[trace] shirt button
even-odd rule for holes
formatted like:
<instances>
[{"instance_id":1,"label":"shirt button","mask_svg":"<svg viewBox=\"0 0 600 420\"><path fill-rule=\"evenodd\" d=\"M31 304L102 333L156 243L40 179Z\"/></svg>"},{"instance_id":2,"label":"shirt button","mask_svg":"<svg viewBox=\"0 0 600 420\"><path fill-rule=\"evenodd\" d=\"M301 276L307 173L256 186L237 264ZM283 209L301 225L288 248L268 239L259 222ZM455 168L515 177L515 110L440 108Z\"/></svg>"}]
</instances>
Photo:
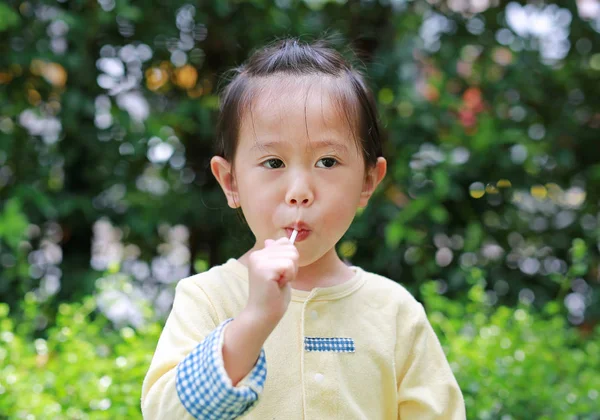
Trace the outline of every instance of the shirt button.
<instances>
[{"instance_id":1,"label":"shirt button","mask_svg":"<svg viewBox=\"0 0 600 420\"><path fill-rule=\"evenodd\" d=\"M314 320L316 320L318 318L318 314L316 310L312 310L310 313L311 318Z\"/></svg>"},{"instance_id":2,"label":"shirt button","mask_svg":"<svg viewBox=\"0 0 600 420\"><path fill-rule=\"evenodd\" d=\"M323 375L319 373L318 373L316 374L315 374L314 378L316 382L321 383L324 379L324 375Z\"/></svg>"}]
</instances>

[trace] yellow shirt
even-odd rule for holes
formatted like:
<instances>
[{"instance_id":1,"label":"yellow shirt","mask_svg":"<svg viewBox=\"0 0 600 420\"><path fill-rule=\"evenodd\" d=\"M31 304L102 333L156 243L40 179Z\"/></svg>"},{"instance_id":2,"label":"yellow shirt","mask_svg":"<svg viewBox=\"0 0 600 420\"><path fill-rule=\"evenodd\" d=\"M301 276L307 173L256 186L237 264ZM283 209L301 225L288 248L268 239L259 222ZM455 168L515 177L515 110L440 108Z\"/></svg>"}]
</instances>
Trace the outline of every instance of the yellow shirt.
<instances>
[{"instance_id":1,"label":"yellow shirt","mask_svg":"<svg viewBox=\"0 0 600 420\"><path fill-rule=\"evenodd\" d=\"M466 419L464 400L441 346L427 318L422 305L402 286L384 277L351 266L356 275L344 284L307 291L292 290L292 299L288 310L263 347L267 370L264 390L257 382L256 368L234 388L247 390L258 398L243 412L244 419L442 419ZM142 388L142 409L145 419L182 419L205 418L197 413L193 417L184 406L176 384L178 365L199 347L200 343L218 328L226 328L226 321L236 316L246 305L248 293L248 269L236 259L230 259L227 263L200 274L181 280L177 286L173 308L167 320ZM352 346L340 348L326 344L332 339L343 338ZM222 335L212 340L222 346ZM222 357L215 349L215 358ZM203 394L214 395L211 389Z\"/></svg>"}]
</instances>

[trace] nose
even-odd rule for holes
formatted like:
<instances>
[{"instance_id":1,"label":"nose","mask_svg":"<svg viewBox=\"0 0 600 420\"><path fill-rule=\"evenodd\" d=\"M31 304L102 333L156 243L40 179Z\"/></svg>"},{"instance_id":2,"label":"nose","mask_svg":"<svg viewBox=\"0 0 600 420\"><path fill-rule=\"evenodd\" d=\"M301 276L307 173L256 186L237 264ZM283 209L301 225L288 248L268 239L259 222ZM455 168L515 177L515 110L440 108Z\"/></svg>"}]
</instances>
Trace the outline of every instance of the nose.
<instances>
[{"instance_id":1,"label":"nose","mask_svg":"<svg viewBox=\"0 0 600 420\"><path fill-rule=\"evenodd\" d=\"M295 176L288 189L286 195L286 201L289 205L306 207L311 205L314 200L314 194L311 187L309 177Z\"/></svg>"}]
</instances>

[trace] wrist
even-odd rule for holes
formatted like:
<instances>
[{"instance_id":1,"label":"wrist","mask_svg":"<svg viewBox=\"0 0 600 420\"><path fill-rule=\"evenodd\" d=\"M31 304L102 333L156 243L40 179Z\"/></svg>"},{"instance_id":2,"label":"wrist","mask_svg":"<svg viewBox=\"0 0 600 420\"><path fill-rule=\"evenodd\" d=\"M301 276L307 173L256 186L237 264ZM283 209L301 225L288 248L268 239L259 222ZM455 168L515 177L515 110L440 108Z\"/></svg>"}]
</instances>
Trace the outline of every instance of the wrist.
<instances>
[{"instance_id":1,"label":"wrist","mask_svg":"<svg viewBox=\"0 0 600 420\"><path fill-rule=\"evenodd\" d=\"M266 313L259 308L255 308L248 306L241 311L236 319L247 328L254 331L254 333L268 337L268 336L278 324L281 318Z\"/></svg>"}]
</instances>

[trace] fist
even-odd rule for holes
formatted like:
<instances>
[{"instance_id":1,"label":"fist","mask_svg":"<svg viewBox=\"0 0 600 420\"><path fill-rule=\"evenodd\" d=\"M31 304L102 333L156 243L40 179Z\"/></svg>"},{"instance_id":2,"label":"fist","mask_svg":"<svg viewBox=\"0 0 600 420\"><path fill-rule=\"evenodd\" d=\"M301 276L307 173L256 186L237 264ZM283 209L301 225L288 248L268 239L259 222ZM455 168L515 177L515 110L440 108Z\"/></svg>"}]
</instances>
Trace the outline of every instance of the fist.
<instances>
[{"instance_id":1,"label":"fist","mask_svg":"<svg viewBox=\"0 0 600 420\"><path fill-rule=\"evenodd\" d=\"M264 248L250 254L248 266L249 276L249 295L247 308L262 319L278 322L283 317L291 299L291 289L290 282L294 280L297 274L299 254L296 248L286 237L276 240L266 240Z\"/></svg>"}]
</instances>

